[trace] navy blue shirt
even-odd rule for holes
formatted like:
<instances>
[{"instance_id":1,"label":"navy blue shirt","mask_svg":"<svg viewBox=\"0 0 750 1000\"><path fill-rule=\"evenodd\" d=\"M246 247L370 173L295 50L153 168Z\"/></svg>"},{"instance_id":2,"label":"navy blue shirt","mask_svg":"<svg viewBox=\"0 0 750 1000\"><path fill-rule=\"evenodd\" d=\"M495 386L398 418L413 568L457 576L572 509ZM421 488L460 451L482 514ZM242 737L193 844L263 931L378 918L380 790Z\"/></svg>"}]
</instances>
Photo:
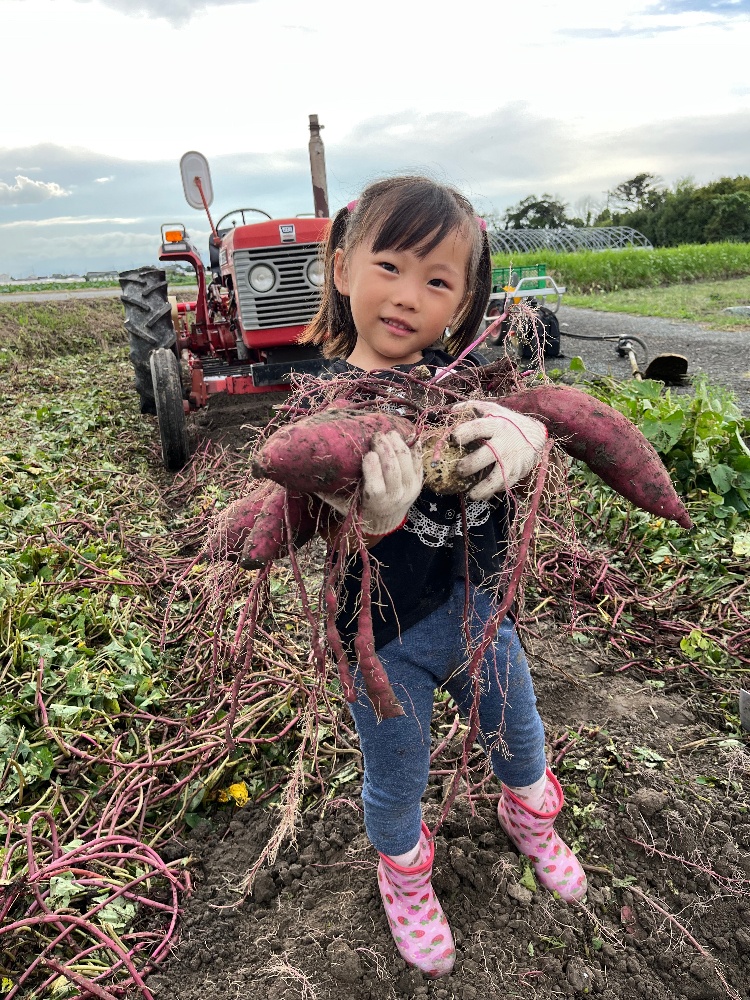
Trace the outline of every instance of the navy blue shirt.
<instances>
[{"instance_id":1,"label":"navy blue shirt","mask_svg":"<svg viewBox=\"0 0 750 1000\"><path fill-rule=\"evenodd\" d=\"M404 527L386 536L368 551L373 567L372 607L375 648L380 648L429 615L447 601L456 580L468 577L478 587L486 587L502 571L505 560L509 527L514 512L511 500L505 492L487 501L472 501L465 496L466 539L464 535L460 495L438 495L425 487L410 509ZM337 622L345 647L351 651L356 633L361 590L362 561L359 555L352 559L344 579ZM450 364L455 359L441 350L427 350L422 360L412 365L397 366L389 371L408 371L420 364L434 369ZM331 375L359 377L363 372L343 360L330 365ZM484 359L475 353L461 363L482 364Z\"/></svg>"}]
</instances>

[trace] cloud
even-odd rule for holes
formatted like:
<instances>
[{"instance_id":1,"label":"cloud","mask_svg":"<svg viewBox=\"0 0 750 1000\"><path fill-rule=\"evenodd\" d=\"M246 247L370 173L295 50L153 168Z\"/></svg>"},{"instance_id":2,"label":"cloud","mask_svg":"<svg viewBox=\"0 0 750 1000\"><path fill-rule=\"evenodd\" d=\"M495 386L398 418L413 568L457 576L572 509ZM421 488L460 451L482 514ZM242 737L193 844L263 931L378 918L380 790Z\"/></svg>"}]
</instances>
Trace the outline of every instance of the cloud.
<instances>
[{"instance_id":1,"label":"cloud","mask_svg":"<svg viewBox=\"0 0 750 1000\"><path fill-rule=\"evenodd\" d=\"M228 3L243 4L255 3L259 0L93 0L109 8L126 15L168 20L175 28L187 24L195 14L201 13L208 9L224 6ZM92 0L76 0L80 3L88 3Z\"/></svg>"},{"instance_id":2,"label":"cloud","mask_svg":"<svg viewBox=\"0 0 750 1000\"><path fill-rule=\"evenodd\" d=\"M111 182L115 179L113 175L112 176L98 177L94 179L96 183L103 184Z\"/></svg>"},{"instance_id":3,"label":"cloud","mask_svg":"<svg viewBox=\"0 0 750 1000\"><path fill-rule=\"evenodd\" d=\"M133 251L152 259L156 256L154 252L155 241L153 233L112 231L103 233L93 234L84 233L57 237L35 236L29 242L29 248L32 253L41 253L53 257L59 257L74 254L86 260L99 259L112 260L125 254L128 258Z\"/></svg>"},{"instance_id":4,"label":"cloud","mask_svg":"<svg viewBox=\"0 0 750 1000\"><path fill-rule=\"evenodd\" d=\"M644 170L660 174L668 183L690 174L700 183L722 175L746 173L750 155L750 110L714 116L675 119L614 131L585 135L566 122L533 115L528 107L519 104L502 107L487 115L471 117L458 114L420 116L404 114L371 119L356 127L341 145L326 150L330 187L342 192L341 202L359 193L355 185L395 171L421 171L462 186L474 199L486 199L500 209L528 194L549 191L571 201L588 194L595 196L626 178Z\"/></svg>"},{"instance_id":5,"label":"cloud","mask_svg":"<svg viewBox=\"0 0 750 1000\"><path fill-rule=\"evenodd\" d=\"M652 37L658 34L682 30L682 25L647 25L635 26L629 25L616 28L593 27L589 28L562 28L559 33L564 36L574 38L602 40L632 37Z\"/></svg>"},{"instance_id":6,"label":"cloud","mask_svg":"<svg viewBox=\"0 0 750 1000\"><path fill-rule=\"evenodd\" d=\"M501 212L527 195L549 192L571 205L586 196L596 199L625 179L644 171L660 175L668 185L689 174L700 184L726 175L747 174L750 161L750 110L674 119L588 134L567 120L536 115L521 102L505 105L485 115L404 112L368 118L338 140L325 143L331 211L357 196L370 181L398 173L423 173L459 187L471 198L479 213ZM177 161L122 160L85 150L48 145L0 151L0 178L18 163L34 163L72 192L65 202L65 215L51 215L49 202L4 209L0 237L0 271L15 274L65 272L139 265L157 258L161 223L184 222L202 253L207 247L205 214L186 206ZM252 204L279 218L313 210L307 149L302 148L211 157L211 168L215 199L211 209L215 221L232 209ZM98 177L117 176L117 184L96 183Z\"/></svg>"},{"instance_id":7,"label":"cloud","mask_svg":"<svg viewBox=\"0 0 750 1000\"><path fill-rule=\"evenodd\" d=\"M35 204L54 198L68 196L71 192L65 189L55 182L46 182L33 180L22 174L17 174L13 186L0 180L0 205L10 205Z\"/></svg>"},{"instance_id":8,"label":"cloud","mask_svg":"<svg viewBox=\"0 0 750 1000\"><path fill-rule=\"evenodd\" d=\"M750 0L662 0L654 5L654 10L650 13L667 14L678 14L688 12L698 12L710 14L724 14L733 15L750 12Z\"/></svg>"},{"instance_id":9,"label":"cloud","mask_svg":"<svg viewBox=\"0 0 750 1000\"><path fill-rule=\"evenodd\" d=\"M83 216L78 217L68 216L39 219L21 219L8 222L0 223L0 230L14 228L31 227L42 228L73 225L129 225L141 222L140 218L102 218Z\"/></svg>"}]
</instances>

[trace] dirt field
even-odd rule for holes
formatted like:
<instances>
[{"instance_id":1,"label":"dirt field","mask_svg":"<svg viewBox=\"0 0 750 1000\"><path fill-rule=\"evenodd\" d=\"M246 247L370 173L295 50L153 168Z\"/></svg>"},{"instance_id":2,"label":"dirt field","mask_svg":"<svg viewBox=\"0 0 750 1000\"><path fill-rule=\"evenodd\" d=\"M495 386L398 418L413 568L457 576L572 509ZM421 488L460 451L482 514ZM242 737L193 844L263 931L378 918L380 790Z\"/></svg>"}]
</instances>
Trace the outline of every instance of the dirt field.
<instances>
[{"instance_id":1,"label":"dirt field","mask_svg":"<svg viewBox=\"0 0 750 1000\"><path fill-rule=\"evenodd\" d=\"M456 937L457 961L452 976L430 983L398 958L375 886L376 856L365 837L359 800L361 774L357 766L324 805L304 811L294 844L284 843L273 866L262 870L245 899L241 881L260 855L278 819L278 809L250 805L230 811L228 806L162 851L167 860L188 856L195 889L186 905L175 951L146 982L156 1000L242 1000L259 995L267 1000L412 1000L493 1000L589 996L621 1000L690 1000L750 997L750 759L748 740L731 739L726 728L727 696L700 691L679 672L655 675L622 670L622 660L591 642L575 642L550 626L544 633L523 632L547 734L549 758L568 798L559 827L587 869L590 888L584 903L567 906L541 889L496 822L497 785L489 780L469 795L465 787L436 835L435 885ZM210 437L244 454L281 397L266 396L251 408L225 397L189 420L195 444ZM30 350L68 319L74 347L78 302L57 313L33 312L30 324L3 327L14 347L25 333ZM440 815L449 775L435 773L425 798L425 818L432 827ZM100 324L104 303L84 307L96 316L96 330L114 341L120 335L113 315ZM132 396L133 416L152 425L154 480L165 477L158 464L156 418L140 418ZM443 756L456 756L462 735L460 729Z\"/></svg>"},{"instance_id":2,"label":"dirt field","mask_svg":"<svg viewBox=\"0 0 750 1000\"><path fill-rule=\"evenodd\" d=\"M219 825L201 824L185 842L173 844L174 856L192 856L197 887L186 909L180 945L162 972L148 979L157 999L241 998L259 991L270 1000L379 1000L423 997L461 1000L580 996L677 1000L750 996L750 759L746 747L721 733L721 713L707 714L705 702L690 700L688 687L630 677L607 652L551 634L524 635L548 738L549 758L568 796L560 827L587 867L590 889L584 904L566 905L537 886L498 825L495 814L498 785L487 783L484 796L461 795L436 837L436 889L454 930L458 956L453 975L431 983L397 957L374 880L377 858L364 835L357 778L322 808L305 814L294 845L284 845L274 867L260 872L251 896L244 899L240 884L273 830L276 812L247 806ZM243 448L267 413L239 408L227 400L202 415L194 432ZM425 801L425 818L432 826L440 815L446 777L434 776Z\"/></svg>"},{"instance_id":3,"label":"dirt field","mask_svg":"<svg viewBox=\"0 0 750 1000\"><path fill-rule=\"evenodd\" d=\"M747 996L750 985L750 780L747 749L724 739L678 695L634 681L597 653L580 654L556 636L526 640L552 757L568 799L561 826L587 868L590 888L585 903L568 906L533 885L496 821L493 795L469 801L464 793L437 835L435 887L455 932L458 957L453 975L431 983L398 958L381 906L375 878L376 855L365 839L356 783L320 811L306 815L295 846L283 849L274 867L259 874L252 897L243 900L238 882L255 860L271 831L273 813L250 807L237 810L229 823L200 826L186 844L174 844L175 853L191 853L198 886L186 910L180 946L164 971L148 980L156 998L242 998L259 990L270 1000L351 998L355 1000L422 997L474 1000L478 998L586 996L672 1000ZM443 779L436 778L426 794L425 819L434 824L440 812Z\"/></svg>"}]
</instances>

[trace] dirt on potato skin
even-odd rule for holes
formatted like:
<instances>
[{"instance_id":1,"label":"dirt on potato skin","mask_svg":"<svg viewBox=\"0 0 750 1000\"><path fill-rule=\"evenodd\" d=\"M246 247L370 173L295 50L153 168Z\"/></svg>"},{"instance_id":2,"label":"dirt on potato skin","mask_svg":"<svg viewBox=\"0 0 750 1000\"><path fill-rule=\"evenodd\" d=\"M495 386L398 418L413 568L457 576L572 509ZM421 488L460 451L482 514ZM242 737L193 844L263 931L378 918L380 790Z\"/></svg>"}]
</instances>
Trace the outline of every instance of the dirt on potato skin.
<instances>
[{"instance_id":1,"label":"dirt on potato skin","mask_svg":"<svg viewBox=\"0 0 750 1000\"><path fill-rule=\"evenodd\" d=\"M604 652L582 654L559 635L526 642L553 763L568 797L558 827L588 867L589 893L583 905L567 905L541 889L528 891L517 852L496 823L496 797L458 798L437 836L434 884L457 939L457 962L451 976L431 982L399 959L383 912L375 877L377 857L364 834L357 783L344 786L326 808L304 813L295 846L283 845L274 867L260 871L251 896L243 900L239 884L271 835L276 812L250 805L201 824L174 853L191 855L196 890L186 905L178 947L148 984L156 1000L207 1000L262 995L269 1000L386 1000L423 997L464 999L586 997L674 1000L748 996L750 987L750 760L747 749L711 729L679 692L665 693L615 670ZM425 818L432 826L440 815L445 777L433 777L424 800Z\"/></svg>"}]
</instances>

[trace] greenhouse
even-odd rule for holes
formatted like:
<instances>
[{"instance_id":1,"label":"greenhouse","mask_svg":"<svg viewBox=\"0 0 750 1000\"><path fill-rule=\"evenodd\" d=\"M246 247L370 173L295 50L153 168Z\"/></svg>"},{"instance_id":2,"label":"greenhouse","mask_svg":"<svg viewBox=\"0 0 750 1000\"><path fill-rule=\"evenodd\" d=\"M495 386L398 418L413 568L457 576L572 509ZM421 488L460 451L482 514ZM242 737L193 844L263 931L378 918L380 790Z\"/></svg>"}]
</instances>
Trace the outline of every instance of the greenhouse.
<instances>
[{"instance_id":1,"label":"greenhouse","mask_svg":"<svg viewBox=\"0 0 750 1000\"><path fill-rule=\"evenodd\" d=\"M643 234L631 227L595 227L585 228L490 230L488 234L492 253L521 253L545 250L563 252L621 249L634 247L638 248L653 249L652 244Z\"/></svg>"}]
</instances>

